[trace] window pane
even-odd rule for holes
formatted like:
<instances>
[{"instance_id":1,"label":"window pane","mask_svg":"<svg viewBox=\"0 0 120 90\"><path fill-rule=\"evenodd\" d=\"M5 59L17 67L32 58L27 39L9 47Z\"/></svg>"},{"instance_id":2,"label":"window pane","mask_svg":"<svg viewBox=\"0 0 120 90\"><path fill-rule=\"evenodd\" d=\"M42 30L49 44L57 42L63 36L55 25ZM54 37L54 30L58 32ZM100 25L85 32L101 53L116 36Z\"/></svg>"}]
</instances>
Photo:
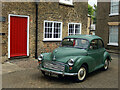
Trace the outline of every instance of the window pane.
<instances>
[{"instance_id":1,"label":"window pane","mask_svg":"<svg viewBox=\"0 0 120 90\"><path fill-rule=\"evenodd\" d=\"M119 13L119 0L111 0L111 13Z\"/></svg>"},{"instance_id":2,"label":"window pane","mask_svg":"<svg viewBox=\"0 0 120 90\"><path fill-rule=\"evenodd\" d=\"M54 38L60 38L60 34L59 36L61 29L60 31L61 25L61 23L54 23Z\"/></svg>"},{"instance_id":3,"label":"window pane","mask_svg":"<svg viewBox=\"0 0 120 90\"><path fill-rule=\"evenodd\" d=\"M98 47L98 45L97 40L93 40L90 45L90 49L97 49Z\"/></svg>"},{"instance_id":4,"label":"window pane","mask_svg":"<svg viewBox=\"0 0 120 90\"><path fill-rule=\"evenodd\" d=\"M69 35L73 35L74 33L74 24L69 24Z\"/></svg>"},{"instance_id":5,"label":"window pane","mask_svg":"<svg viewBox=\"0 0 120 90\"><path fill-rule=\"evenodd\" d=\"M103 48L103 42L100 40L98 40L98 48Z\"/></svg>"},{"instance_id":6,"label":"window pane","mask_svg":"<svg viewBox=\"0 0 120 90\"><path fill-rule=\"evenodd\" d=\"M45 27L47 27L47 22L45 22Z\"/></svg>"},{"instance_id":7,"label":"window pane","mask_svg":"<svg viewBox=\"0 0 120 90\"><path fill-rule=\"evenodd\" d=\"M109 40L110 38L109 42L110 41L109 43L118 43L118 26L110 26L109 31Z\"/></svg>"},{"instance_id":8,"label":"window pane","mask_svg":"<svg viewBox=\"0 0 120 90\"><path fill-rule=\"evenodd\" d=\"M52 27L52 22L49 22L48 25L48 27Z\"/></svg>"},{"instance_id":9,"label":"window pane","mask_svg":"<svg viewBox=\"0 0 120 90\"><path fill-rule=\"evenodd\" d=\"M80 34L80 26L81 25L77 24L75 26L75 34Z\"/></svg>"},{"instance_id":10,"label":"window pane","mask_svg":"<svg viewBox=\"0 0 120 90\"><path fill-rule=\"evenodd\" d=\"M74 28L74 24L69 24L69 28Z\"/></svg>"},{"instance_id":11,"label":"window pane","mask_svg":"<svg viewBox=\"0 0 120 90\"><path fill-rule=\"evenodd\" d=\"M52 22L45 22L45 38L52 38Z\"/></svg>"},{"instance_id":12,"label":"window pane","mask_svg":"<svg viewBox=\"0 0 120 90\"><path fill-rule=\"evenodd\" d=\"M49 29L48 34L49 32L49 38L52 38L52 28L47 28Z\"/></svg>"}]
</instances>

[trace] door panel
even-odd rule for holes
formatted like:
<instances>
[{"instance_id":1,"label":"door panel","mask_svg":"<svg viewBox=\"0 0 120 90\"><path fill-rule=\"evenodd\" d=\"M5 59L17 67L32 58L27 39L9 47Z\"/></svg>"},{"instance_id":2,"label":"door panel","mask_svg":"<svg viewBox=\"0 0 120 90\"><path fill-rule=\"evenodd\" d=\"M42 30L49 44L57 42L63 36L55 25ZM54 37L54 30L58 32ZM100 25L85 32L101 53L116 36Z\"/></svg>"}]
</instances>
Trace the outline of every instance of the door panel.
<instances>
[{"instance_id":1,"label":"door panel","mask_svg":"<svg viewBox=\"0 0 120 90\"><path fill-rule=\"evenodd\" d=\"M90 44L90 47L88 52L89 56L90 56L95 60L93 61L97 64L94 65L96 69L97 66L99 66L100 60L100 54L98 48L98 40L96 39L94 40L92 40Z\"/></svg>"},{"instance_id":2,"label":"door panel","mask_svg":"<svg viewBox=\"0 0 120 90\"><path fill-rule=\"evenodd\" d=\"M100 57L100 55L98 51L99 50L90 50L89 52L88 50L88 55L93 58L93 59L95 63L94 68L98 66L99 64L100 59L99 61Z\"/></svg>"},{"instance_id":3,"label":"door panel","mask_svg":"<svg viewBox=\"0 0 120 90\"><path fill-rule=\"evenodd\" d=\"M98 50L100 58L99 63L99 65L103 64L104 56L105 49L103 48L99 48Z\"/></svg>"},{"instance_id":4,"label":"door panel","mask_svg":"<svg viewBox=\"0 0 120 90\"><path fill-rule=\"evenodd\" d=\"M98 51L100 55L100 59L99 63L100 65L103 64L104 57L105 47L104 49L104 44L102 40L98 39Z\"/></svg>"},{"instance_id":5,"label":"door panel","mask_svg":"<svg viewBox=\"0 0 120 90\"><path fill-rule=\"evenodd\" d=\"M21 56L27 56L27 17L22 17L14 16L10 16L10 57Z\"/></svg>"}]
</instances>

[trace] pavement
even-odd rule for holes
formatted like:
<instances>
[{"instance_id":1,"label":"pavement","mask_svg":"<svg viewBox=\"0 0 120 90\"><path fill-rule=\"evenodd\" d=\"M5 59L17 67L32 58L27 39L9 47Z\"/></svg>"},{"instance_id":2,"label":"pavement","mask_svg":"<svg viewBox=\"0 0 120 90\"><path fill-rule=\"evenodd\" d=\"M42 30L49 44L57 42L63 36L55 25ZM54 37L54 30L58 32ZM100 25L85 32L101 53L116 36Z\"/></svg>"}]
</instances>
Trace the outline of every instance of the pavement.
<instances>
[{"instance_id":1,"label":"pavement","mask_svg":"<svg viewBox=\"0 0 120 90\"><path fill-rule=\"evenodd\" d=\"M9 63L11 62L6 62L6 63L2 65L2 74L5 74L18 71L24 70L25 69L21 68L15 64Z\"/></svg>"},{"instance_id":2,"label":"pavement","mask_svg":"<svg viewBox=\"0 0 120 90\"><path fill-rule=\"evenodd\" d=\"M120 50L113 50L109 49L111 50L107 49L106 49L109 53L120 54Z\"/></svg>"},{"instance_id":3,"label":"pavement","mask_svg":"<svg viewBox=\"0 0 120 90\"><path fill-rule=\"evenodd\" d=\"M25 58L23 59L19 59L7 61L2 64L2 74L5 74L14 72L28 69L35 68L36 68L37 64L37 60L33 58Z\"/></svg>"},{"instance_id":4,"label":"pavement","mask_svg":"<svg viewBox=\"0 0 120 90\"><path fill-rule=\"evenodd\" d=\"M90 73L84 82L78 83L75 82L73 77L66 77L62 79L60 79L56 77L44 77L40 71L37 68L38 65L37 60L33 59L35 58L30 58L20 59L8 61L3 64L2 65L2 87L5 88L118 88L118 54L115 54L111 53L112 59L113 59L108 70L107 71L103 71L100 69L94 72Z\"/></svg>"}]
</instances>

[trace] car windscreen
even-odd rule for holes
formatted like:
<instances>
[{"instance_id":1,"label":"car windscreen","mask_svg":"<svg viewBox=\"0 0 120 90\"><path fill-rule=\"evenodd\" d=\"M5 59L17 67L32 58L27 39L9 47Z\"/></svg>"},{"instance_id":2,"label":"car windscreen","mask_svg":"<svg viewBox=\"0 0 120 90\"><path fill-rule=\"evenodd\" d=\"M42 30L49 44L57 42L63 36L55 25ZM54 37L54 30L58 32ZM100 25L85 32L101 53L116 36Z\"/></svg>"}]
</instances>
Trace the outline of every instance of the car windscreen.
<instances>
[{"instance_id":1,"label":"car windscreen","mask_svg":"<svg viewBox=\"0 0 120 90\"><path fill-rule=\"evenodd\" d=\"M61 44L62 47L75 47L76 48L87 49L89 44L89 41L85 39L83 39L77 38L79 39L73 38L66 38L65 40L64 38Z\"/></svg>"}]
</instances>

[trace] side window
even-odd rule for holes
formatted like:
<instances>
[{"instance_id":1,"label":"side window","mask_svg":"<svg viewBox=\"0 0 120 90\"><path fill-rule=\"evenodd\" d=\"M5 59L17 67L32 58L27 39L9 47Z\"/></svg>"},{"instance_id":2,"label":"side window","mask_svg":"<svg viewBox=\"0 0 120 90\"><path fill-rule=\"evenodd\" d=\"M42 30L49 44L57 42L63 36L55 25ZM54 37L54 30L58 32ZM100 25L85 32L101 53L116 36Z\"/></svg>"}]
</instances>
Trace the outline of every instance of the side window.
<instances>
[{"instance_id":1,"label":"side window","mask_svg":"<svg viewBox=\"0 0 120 90\"><path fill-rule=\"evenodd\" d=\"M90 44L90 48L91 50L95 50L98 49L98 45L97 40L93 40Z\"/></svg>"},{"instance_id":2,"label":"side window","mask_svg":"<svg viewBox=\"0 0 120 90\"><path fill-rule=\"evenodd\" d=\"M103 40L98 40L98 48L103 48L104 46L103 42L101 41Z\"/></svg>"}]
</instances>

